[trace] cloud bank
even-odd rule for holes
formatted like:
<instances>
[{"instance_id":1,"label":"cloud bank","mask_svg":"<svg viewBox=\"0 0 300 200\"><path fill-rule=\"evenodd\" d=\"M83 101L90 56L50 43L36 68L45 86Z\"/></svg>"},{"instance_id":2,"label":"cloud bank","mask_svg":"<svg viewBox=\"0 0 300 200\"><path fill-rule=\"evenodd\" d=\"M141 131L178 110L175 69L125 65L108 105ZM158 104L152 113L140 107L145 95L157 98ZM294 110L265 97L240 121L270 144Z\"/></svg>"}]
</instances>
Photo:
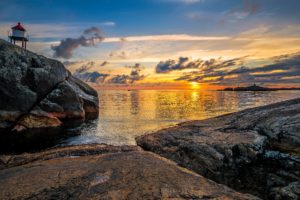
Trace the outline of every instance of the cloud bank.
<instances>
[{"instance_id":1,"label":"cloud bank","mask_svg":"<svg viewBox=\"0 0 300 200\"><path fill-rule=\"evenodd\" d=\"M208 84L217 85L226 85L249 84L258 83L263 85L266 84L283 84L300 83L300 52L295 54L285 55L273 58L273 63L264 65L257 67L250 67L244 65L244 58L238 58L230 60L216 62L212 63L214 64L201 66L198 71L187 73L176 79L176 81L183 81L204 83Z\"/></svg>"},{"instance_id":2,"label":"cloud bank","mask_svg":"<svg viewBox=\"0 0 300 200\"><path fill-rule=\"evenodd\" d=\"M232 59L224 61L220 60L222 58L216 59L203 60L199 59L192 61L187 57L179 57L179 59L177 60L172 60L162 61L158 63L155 69L156 73L167 73L178 70L191 69L198 69L202 71L204 73L208 73L214 71L215 69L224 68L236 65L241 63L243 59L241 58Z\"/></svg>"},{"instance_id":3,"label":"cloud bank","mask_svg":"<svg viewBox=\"0 0 300 200\"><path fill-rule=\"evenodd\" d=\"M116 75L108 74L101 73L97 71L92 71L92 68L96 66L95 62L91 61L84 64L76 70L73 74L76 77L84 81L89 82L101 84L105 83L106 84L132 84L136 82L137 81L143 80L146 76L141 74L142 69L143 67L138 63L137 63L133 65L126 66L126 68L132 69L131 70L128 76L128 74L120 74ZM103 62L100 66L101 68L101 65L106 62Z\"/></svg>"}]
</instances>

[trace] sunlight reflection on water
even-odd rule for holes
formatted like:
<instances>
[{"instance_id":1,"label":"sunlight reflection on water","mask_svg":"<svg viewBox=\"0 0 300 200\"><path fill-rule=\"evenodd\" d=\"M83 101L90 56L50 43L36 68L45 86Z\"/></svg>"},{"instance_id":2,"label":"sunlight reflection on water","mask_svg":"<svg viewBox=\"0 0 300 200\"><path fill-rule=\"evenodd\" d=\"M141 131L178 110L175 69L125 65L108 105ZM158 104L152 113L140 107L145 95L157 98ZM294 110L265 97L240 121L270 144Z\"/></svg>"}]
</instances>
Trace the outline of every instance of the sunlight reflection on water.
<instances>
[{"instance_id":1,"label":"sunlight reflection on water","mask_svg":"<svg viewBox=\"0 0 300 200\"><path fill-rule=\"evenodd\" d=\"M64 145L69 145L91 143L104 143L116 145L131 144L136 144L134 138L137 136L157 130L166 127L171 126L183 121L192 120L204 119L249 108L268 104L298 97L300 97L300 91L283 91L261 92L232 92L185 90L175 91L147 90L135 90L131 91L117 90L105 90L103 91L98 91L100 102L100 114L98 119L85 124L73 132L79 135L64 140L60 143Z\"/></svg>"}]
</instances>

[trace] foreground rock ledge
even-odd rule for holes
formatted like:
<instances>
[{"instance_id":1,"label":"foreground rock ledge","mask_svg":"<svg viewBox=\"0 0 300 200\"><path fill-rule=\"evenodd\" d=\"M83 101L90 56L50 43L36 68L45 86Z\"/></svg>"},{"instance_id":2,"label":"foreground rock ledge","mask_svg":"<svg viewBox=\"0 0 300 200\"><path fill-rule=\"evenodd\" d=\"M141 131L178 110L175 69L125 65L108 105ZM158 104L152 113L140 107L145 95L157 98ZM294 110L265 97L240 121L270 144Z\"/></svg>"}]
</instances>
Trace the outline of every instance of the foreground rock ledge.
<instances>
[{"instance_id":1,"label":"foreground rock ledge","mask_svg":"<svg viewBox=\"0 0 300 200\"><path fill-rule=\"evenodd\" d=\"M158 132L137 138L137 142L143 149L151 151L176 162L180 165L196 172L219 183L225 184L240 191L255 194L267 199L299 199L300 193L300 99L295 99L266 106L250 109L235 113L201 121L194 121L180 124L177 126L158 131Z\"/></svg>"},{"instance_id":2,"label":"foreground rock ledge","mask_svg":"<svg viewBox=\"0 0 300 200\"><path fill-rule=\"evenodd\" d=\"M81 146L67 147L58 149L54 149L38 153L15 155L16 156L1 156L0 185L0 199L107 199L216 199L233 199L242 200L259 199L253 196L238 193L227 187L216 183L185 169L178 167L174 163L155 154L143 151L135 146L124 146L118 147L103 145L85 145Z\"/></svg>"}]
</instances>

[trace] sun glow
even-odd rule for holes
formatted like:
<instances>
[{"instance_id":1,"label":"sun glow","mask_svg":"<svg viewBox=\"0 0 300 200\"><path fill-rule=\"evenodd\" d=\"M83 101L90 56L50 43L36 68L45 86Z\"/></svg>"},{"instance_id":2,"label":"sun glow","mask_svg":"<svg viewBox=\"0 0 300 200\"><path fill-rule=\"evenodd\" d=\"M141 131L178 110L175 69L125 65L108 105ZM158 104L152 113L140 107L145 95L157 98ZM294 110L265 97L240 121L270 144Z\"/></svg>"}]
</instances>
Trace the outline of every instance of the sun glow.
<instances>
[{"instance_id":1,"label":"sun glow","mask_svg":"<svg viewBox=\"0 0 300 200\"><path fill-rule=\"evenodd\" d=\"M194 90L200 89L200 84L196 82L190 82L189 85L190 83L190 88Z\"/></svg>"}]
</instances>

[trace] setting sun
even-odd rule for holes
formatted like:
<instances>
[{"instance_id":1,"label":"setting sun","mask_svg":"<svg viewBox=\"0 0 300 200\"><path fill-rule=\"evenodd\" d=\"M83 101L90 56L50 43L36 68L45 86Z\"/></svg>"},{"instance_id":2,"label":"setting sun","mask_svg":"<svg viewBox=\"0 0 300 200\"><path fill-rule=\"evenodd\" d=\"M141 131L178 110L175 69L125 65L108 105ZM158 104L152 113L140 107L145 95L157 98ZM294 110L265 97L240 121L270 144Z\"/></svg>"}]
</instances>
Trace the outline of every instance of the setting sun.
<instances>
[{"instance_id":1,"label":"setting sun","mask_svg":"<svg viewBox=\"0 0 300 200\"><path fill-rule=\"evenodd\" d=\"M200 84L196 82L190 82L189 85L190 83L190 88L196 90L196 89L200 89Z\"/></svg>"}]
</instances>

